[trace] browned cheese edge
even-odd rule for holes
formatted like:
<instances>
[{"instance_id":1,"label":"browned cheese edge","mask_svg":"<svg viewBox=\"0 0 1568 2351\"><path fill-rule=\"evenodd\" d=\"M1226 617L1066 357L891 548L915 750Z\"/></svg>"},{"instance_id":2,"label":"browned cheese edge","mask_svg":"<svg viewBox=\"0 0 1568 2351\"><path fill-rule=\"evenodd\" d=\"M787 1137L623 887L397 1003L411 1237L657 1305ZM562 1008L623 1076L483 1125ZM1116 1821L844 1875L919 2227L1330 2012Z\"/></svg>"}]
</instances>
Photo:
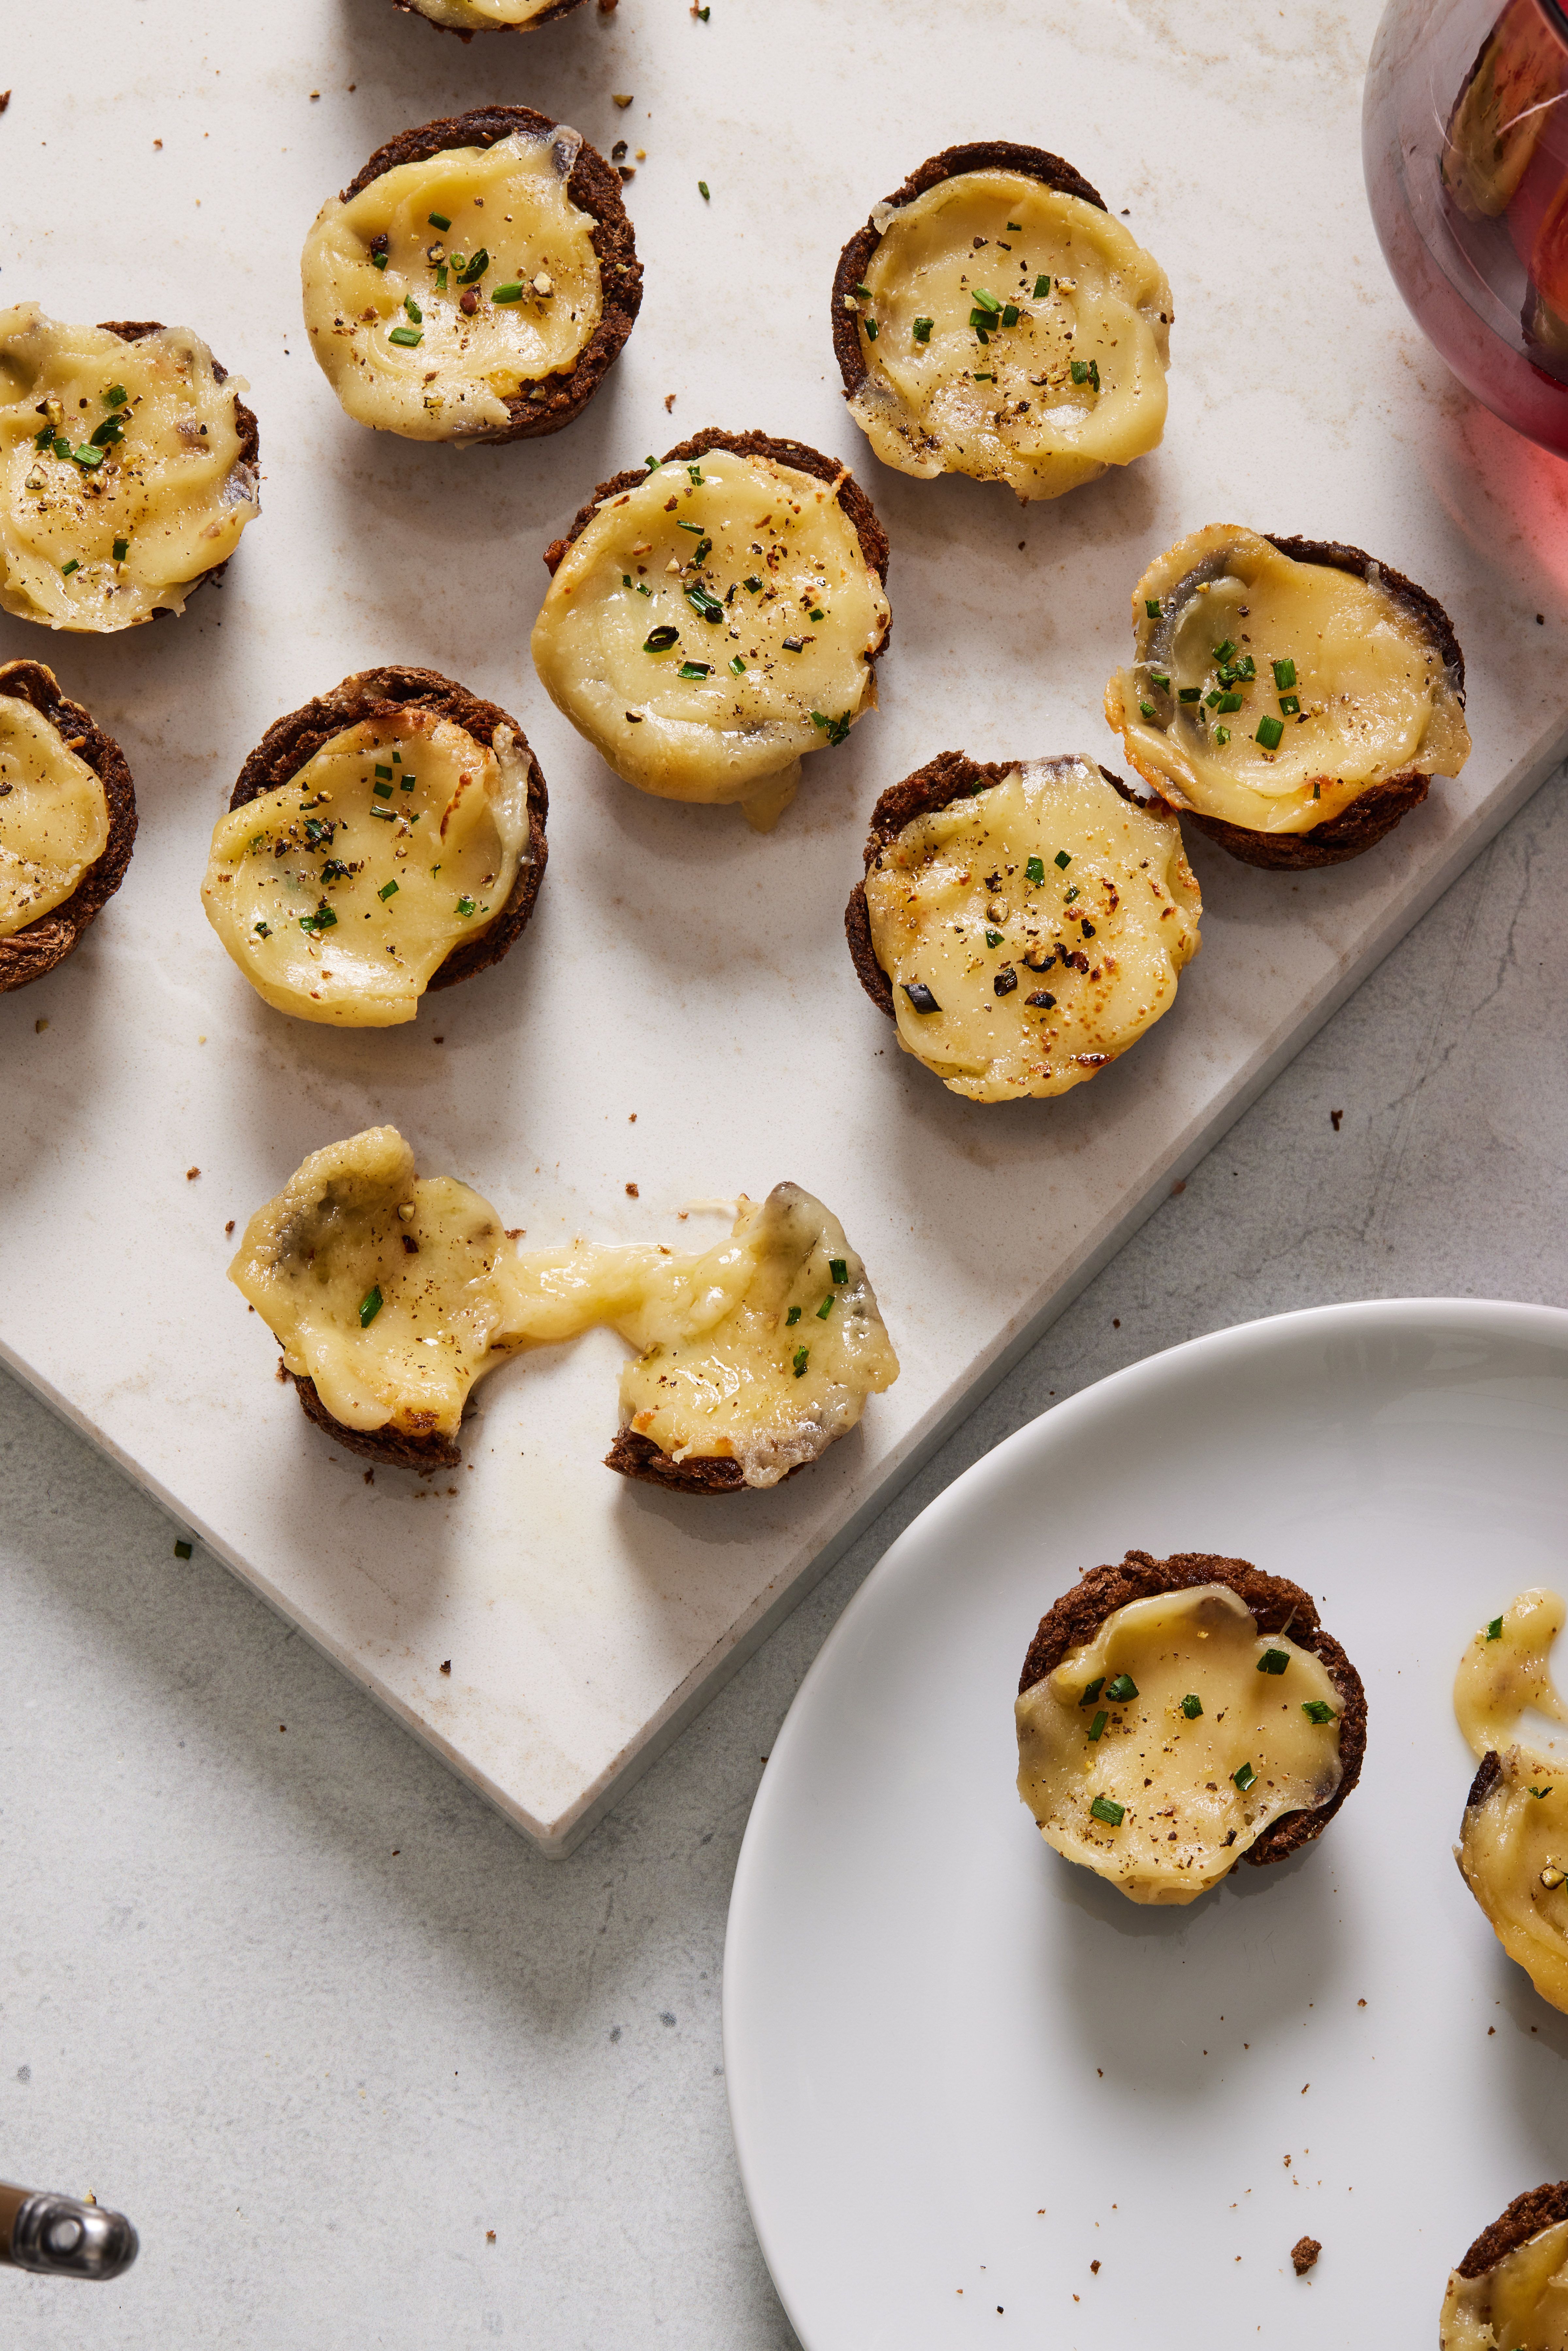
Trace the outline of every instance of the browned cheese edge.
<instances>
[{"instance_id":1,"label":"browned cheese edge","mask_svg":"<svg viewBox=\"0 0 1568 2351\"><path fill-rule=\"evenodd\" d=\"M0 993L18 988L41 977L72 953L90 924L123 880L132 852L138 820L132 777L119 744L98 726L85 707L62 695L53 671L40 662L24 659L0 664L0 694L28 702L99 778L105 791L110 830L104 851L60 905L0 941Z\"/></svg>"}]
</instances>

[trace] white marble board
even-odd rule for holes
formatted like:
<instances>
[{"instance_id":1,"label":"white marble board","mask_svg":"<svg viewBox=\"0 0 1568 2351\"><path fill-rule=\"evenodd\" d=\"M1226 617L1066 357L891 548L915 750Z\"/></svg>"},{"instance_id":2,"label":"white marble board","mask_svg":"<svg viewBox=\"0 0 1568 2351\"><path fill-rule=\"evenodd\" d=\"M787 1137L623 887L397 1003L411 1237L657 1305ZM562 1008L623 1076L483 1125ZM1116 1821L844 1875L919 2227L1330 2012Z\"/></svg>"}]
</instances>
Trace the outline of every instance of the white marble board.
<instances>
[{"instance_id":1,"label":"white marble board","mask_svg":"<svg viewBox=\"0 0 1568 2351\"><path fill-rule=\"evenodd\" d=\"M1379 260L1359 177L1359 88L1376 0L1291 9L1171 0L714 0L706 24L678 0L590 6L536 36L457 41L377 0L279 0L265 10L92 5L7 26L0 155L8 201L0 301L36 297L61 318L158 317L193 325L246 381L261 425L266 506L225 579L183 619L103 642L0 621L0 654L47 657L127 749L142 821L129 880L74 959L0 1008L0 1354L547 1851L566 1853L885 1498L1530 792L1568 737L1563 469L1469 406L1407 321ZM1206 943L1172 1013L1127 1060L1062 1101L986 1108L962 1103L899 1054L849 967L841 922L874 795L943 747L987 758L1116 748L1099 710L1142 566L1181 532L1214 518L1359 542L1431 587L1450 607L1469 659L1474 760L1373 855L1318 878L1257 875L1197 843ZM621 1346L609 1335L505 1367L484 1384L453 1479L375 1476L319 1436L273 1375L277 1350L225 1280L226 1238L314 1146L381 1119L401 1125L426 1166L473 1181L531 1241L711 1235L683 1205L797 1177L836 1209L870 1266L905 1368L855 1435L785 1489L713 1501L662 1496L604 1471ZM758 840L736 815L646 801L604 769L544 699L527 653L547 544L601 476L711 422L798 436L848 457L890 530L894 628L879 715L819 758L777 834ZM878 467L844 414L829 341L829 288L840 244L925 154L988 134L1067 153L1163 261L1176 293L1170 421L1164 447L1127 473L1030 511L994 488L911 482ZM256 999L208 931L196 893L209 833L243 758L275 715L386 657L433 664L520 716L549 778L550 866L532 929L501 968L433 1001L406 1030L342 1035L286 1020ZM400 127L491 99L520 100L646 153L627 193L648 277L641 322L585 417L551 441L462 456L367 434L340 415L298 327L298 250L317 205Z\"/></svg>"}]
</instances>

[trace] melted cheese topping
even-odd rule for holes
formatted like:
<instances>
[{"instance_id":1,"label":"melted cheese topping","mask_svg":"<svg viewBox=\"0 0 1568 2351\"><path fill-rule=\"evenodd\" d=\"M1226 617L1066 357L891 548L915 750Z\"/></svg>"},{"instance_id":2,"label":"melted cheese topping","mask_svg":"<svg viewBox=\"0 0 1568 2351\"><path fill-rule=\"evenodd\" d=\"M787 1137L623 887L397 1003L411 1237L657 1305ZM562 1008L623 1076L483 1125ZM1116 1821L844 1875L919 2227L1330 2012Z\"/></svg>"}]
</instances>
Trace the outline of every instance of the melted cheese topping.
<instances>
[{"instance_id":1,"label":"melted cheese topping","mask_svg":"<svg viewBox=\"0 0 1568 2351\"><path fill-rule=\"evenodd\" d=\"M1105 714L1141 775L1171 803L1260 832L1302 833L1339 814L1371 786L1406 770L1457 776L1471 748L1459 702L1438 650L1417 616L1380 583L1375 565L1367 579L1282 555L1260 535L1236 526L1210 526L1178 543L1147 569L1133 598L1137 657L1106 686Z\"/></svg>"},{"instance_id":2,"label":"melted cheese topping","mask_svg":"<svg viewBox=\"0 0 1568 2351\"><path fill-rule=\"evenodd\" d=\"M758 829L768 829L794 794L802 754L838 739L877 700L871 664L887 634L890 606L831 486L766 457L715 449L697 461L663 465L635 488L607 500L559 562L532 634L534 664L550 697L623 779L653 795L711 804L740 803Z\"/></svg>"},{"instance_id":3,"label":"melted cheese topping","mask_svg":"<svg viewBox=\"0 0 1568 2351\"><path fill-rule=\"evenodd\" d=\"M1185 1905L1219 1881L1265 1830L1285 1813L1326 1803L1341 1783L1338 1719L1343 1705L1321 1660L1281 1635L1262 1635L1244 1602L1226 1585L1212 1584L1132 1602L1108 1616L1093 1641L1069 1652L1057 1667L1016 1701L1019 1792L1048 1842L1067 1858L1088 1866L1140 1903ZM1306 1708L1332 1708L1332 1719L1314 1722ZM1283 1653L1283 1670L1266 1670L1262 1660ZM1202 1710L1189 1719L1182 1702L1195 1697Z\"/></svg>"},{"instance_id":4,"label":"melted cheese topping","mask_svg":"<svg viewBox=\"0 0 1568 2351\"><path fill-rule=\"evenodd\" d=\"M157 611L183 611L186 597L204 574L226 560L260 507L256 473L241 457L235 381L219 384L209 348L185 329L165 329L131 344L98 327L61 325L46 318L36 303L0 311L0 606L16 616L78 632L110 632L150 620Z\"/></svg>"},{"instance_id":5,"label":"melted cheese topping","mask_svg":"<svg viewBox=\"0 0 1568 2351\"><path fill-rule=\"evenodd\" d=\"M911 821L876 859L864 882L873 948L893 986L899 1043L956 1092L982 1102L1057 1094L1091 1077L1134 1043L1174 1001L1177 974L1197 951L1200 901L1174 816L1129 803L1085 757L1023 763L1006 781Z\"/></svg>"},{"instance_id":6,"label":"melted cheese topping","mask_svg":"<svg viewBox=\"0 0 1568 2351\"><path fill-rule=\"evenodd\" d=\"M389 169L345 204L334 198L322 208L307 239L302 260L305 319L315 355L349 414L366 425L420 440L465 441L509 430L515 420L506 402L555 375L570 375L599 327L603 302L592 217L572 203L566 186L582 143L579 133L560 127L543 139L515 132L490 148L464 147Z\"/></svg>"},{"instance_id":7,"label":"melted cheese topping","mask_svg":"<svg viewBox=\"0 0 1568 2351\"><path fill-rule=\"evenodd\" d=\"M1560 2351L1568 2339L1568 2222L1559 2222L1527 2239L1490 2269L1471 2279L1450 2273L1440 2316L1439 2351Z\"/></svg>"},{"instance_id":8,"label":"melted cheese topping","mask_svg":"<svg viewBox=\"0 0 1568 2351\"><path fill-rule=\"evenodd\" d=\"M0 693L0 939L10 936L61 905L107 849L110 826L107 797L99 778L68 744L57 727L25 700Z\"/></svg>"},{"instance_id":9,"label":"melted cheese topping","mask_svg":"<svg viewBox=\"0 0 1568 2351\"><path fill-rule=\"evenodd\" d=\"M906 205L874 216L883 231L855 306L867 375L850 409L885 464L925 479L950 471L1009 484L1022 500L1054 497L1157 445L1165 423L1171 294L1165 274L1116 218L1082 199L1047 189L1019 172L988 169L946 180Z\"/></svg>"},{"instance_id":10,"label":"melted cheese topping","mask_svg":"<svg viewBox=\"0 0 1568 2351\"><path fill-rule=\"evenodd\" d=\"M549 7L557 5L557 0L412 0L416 11L434 23L461 30L526 26L536 21Z\"/></svg>"},{"instance_id":11,"label":"melted cheese topping","mask_svg":"<svg viewBox=\"0 0 1568 2351\"><path fill-rule=\"evenodd\" d=\"M555 1343L598 1323L609 1323L639 1352L621 1378L621 1426L649 1439L674 1460L730 1458L739 1462L747 1486L766 1488L817 1456L860 1420L866 1395L890 1386L900 1368L864 1268L836 1218L816 1198L792 1184L780 1184L759 1204L742 1201L729 1240L697 1257L634 1245L517 1254L508 1272L507 1331L540 1342Z\"/></svg>"},{"instance_id":12,"label":"melted cheese topping","mask_svg":"<svg viewBox=\"0 0 1568 2351\"><path fill-rule=\"evenodd\" d=\"M1453 1701L1459 1728L1476 1755L1497 1754L1500 1776L1480 1805L1467 1808L1456 1856L1462 1875L1510 1957L1526 1970L1538 1993L1553 2006L1568 2013L1568 1758L1544 1740L1521 1740L1530 1713L1568 1725L1568 1713L1552 1681L1548 1656L1568 1611L1557 1593L1533 1589L1521 1594L1503 1614L1495 1638L1484 1628L1467 1647L1456 1678Z\"/></svg>"},{"instance_id":13,"label":"melted cheese topping","mask_svg":"<svg viewBox=\"0 0 1568 2351\"><path fill-rule=\"evenodd\" d=\"M447 1177L416 1179L413 1154L394 1128L381 1126L310 1155L281 1194L252 1217L228 1274L279 1340L287 1370L313 1380L324 1406L343 1426L362 1431L390 1427L408 1437L455 1433L469 1388L496 1354L503 1308L496 1261L507 1243L494 1210L466 1186Z\"/></svg>"},{"instance_id":14,"label":"melted cheese topping","mask_svg":"<svg viewBox=\"0 0 1568 2351\"><path fill-rule=\"evenodd\" d=\"M498 728L491 749L452 721L416 708L361 722L331 739L293 778L221 818L214 831L202 902L229 955L267 1003L306 1019L359 1028L412 1020L428 980L456 946L490 927L507 904L521 864L528 858L528 758L507 728Z\"/></svg>"},{"instance_id":15,"label":"melted cheese topping","mask_svg":"<svg viewBox=\"0 0 1568 2351\"><path fill-rule=\"evenodd\" d=\"M749 1486L766 1488L820 1454L860 1419L866 1395L889 1386L900 1369L863 1266L829 1210L797 1186L781 1184L760 1205L742 1200L729 1240L693 1255L642 1245L519 1251L507 1242L489 1205L453 1178L416 1179L412 1154L395 1129L383 1126L310 1155L281 1195L252 1217L229 1274L280 1341L288 1370L312 1378L327 1409L348 1427L454 1435L473 1381L523 1344L556 1344L605 1323L639 1351L621 1380L621 1426L646 1437L674 1459L737 1459Z\"/></svg>"}]
</instances>

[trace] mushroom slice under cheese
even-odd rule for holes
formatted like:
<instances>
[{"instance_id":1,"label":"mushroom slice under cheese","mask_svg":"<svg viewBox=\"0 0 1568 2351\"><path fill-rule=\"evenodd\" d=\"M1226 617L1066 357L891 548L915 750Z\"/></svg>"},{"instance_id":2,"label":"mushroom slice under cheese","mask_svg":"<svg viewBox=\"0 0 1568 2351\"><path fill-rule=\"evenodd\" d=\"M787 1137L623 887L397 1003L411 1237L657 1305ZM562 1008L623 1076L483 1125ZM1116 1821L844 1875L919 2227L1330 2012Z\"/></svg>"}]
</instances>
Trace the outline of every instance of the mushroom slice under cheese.
<instances>
[{"instance_id":1,"label":"mushroom slice under cheese","mask_svg":"<svg viewBox=\"0 0 1568 2351\"><path fill-rule=\"evenodd\" d=\"M1468 1645L1457 1675L1453 1699L1459 1728L1482 1763L1468 1797L1456 1858L1463 1877L1510 1957L1525 1970L1541 1997L1568 2013L1568 1744L1528 1735L1531 1714L1568 1725L1568 1711L1552 1685L1548 1660L1568 1610L1554 1593L1532 1589L1520 1595Z\"/></svg>"},{"instance_id":2,"label":"mushroom slice under cheese","mask_svg":"<svg viewBox=\"0 0 1568 2351\"><path fill-rule=\"evenodd\" d=\"M835 284L835 337L852 413L884 464L925 479L953 472L1009 485L1022 501L1055 497L1153 449L1163 436L1172 298L1164 271L1079 176L1057 159L1003 145L937 157L879 209L845 252ZM948 162L990 153L989 166L946 171Z\"/></svg>"},{"instance_id":3,"label":"mushroom slice under cheese","mask_svg":"<svg viewBox=\"0 0 1568 2351\"><path fill-rule=\"evenodd\" d=\"M1157 791L1245 856L1274 836L1301 836L1343 825L1343 854L1369 845L1386 823L1355 825L1348 811L1385 793L1391 822L1425 792L1427 776L1458 774L1471 747L1463 715L1464 664L1446 613L1426 592L1354 549L1264 536L1239 526L1212 525L1186 538L1149 567L1133 594L1135 660L1108 683L1104 710L1138 772Z\"/></svg>"},{"instance_id":4,"label":"mushroom slice under cheese","mask_svg":"<svg viewBox=\"0 0 1568 2351\"><path fill-rule=\"evenodd\" d=\"M697 1490L769 1487L811 1461L860 1420L868 1394L886 1389L900 1369L863 1263L831 1211L798 1186L784 1182L759 1203L741 1200L730 1238L698 1256L636 1244L517 1253L509 1265L506 1331L536 1342L558 1342L601 1322L612 1326L638 1351L620 1380L621 1433L609 1464L630 1475Z\"/></svg>"},{"instance_id":5,"label":"mushroom slice under cheese","mask_svg":"<svg viewBox=\"0 0 1568 2351\"><path fill-rule=\"evenodd\" d=\"M331 737L287 780L231 810L216 825L202 893L205 913L234 961L268 1005L305 1019L351 1027L382 1027L414 1019L422 994L451 954L495 926L534 859L529 820L530 754L510 727L497 726L490 745L431 709L411 706L364 719Z\"/></svg>"},{"instance_id":6,"label":"mushroom slice under cheese","mask_svg":"<svg viewBox=\"0 0 1568 2351\"><path fill-rule=\"evenodd\" d=\"M1478 2240L1448 2279L1439 2322L1439 2351L1558 2351L1568 2339L1568 2181L1542 2186L1518 2198Z\"/></svg>"},{"instance_id":7,"label":"mushroom slice under cheese","mask_svg":"<svg viewBox=\"0 0 1568 2351\"><path fill-rule=\"evenodd\" d=\"M0 690L0 941L61 906L109 847L111 813L103 780L68 743L57 726L30 702Z\"/></svg>"},{"instance_id":8,"label":"mushroom slice under cheese","mask_svg":"<svg viewBox=\"0 0 1568 2351\"><path fill-rule=\"evenodd\" d=\"M347 413L362 424L418 440L457 444L513 439L557 428L580 409L622 344L640 302L641 276L615 174L577 132L526 108L490 109L408 131L379 151L344 195L325 204L307 238L302 257L303 310L314 353Z\"/></svg>"},{"instance_id":9,"label":"mushroom slice under cheese","mask_svg":"<svg viewBox=\"0 0 1568 2351\"><path fill-rule=\"evenodd\" d=\"M1049 1844L1142 1904L1186 1904L1219 1881L1281 1817L1329 1804L1341 1786L1340 1723L1346 1701L1320 1657L1282 1633L1263 1634L1246 1602L1228 1584L1216 1583L1151 1593L1117 1608L1016 1700L1019 1792Z\"/></svg>"},{"instance_id":10,"label":"mushroom slice under cheese","mask_svg":"<svg viewBox=\"0 0 1568 2351\"><path fill-rule=\"evenodd\" d=\"M845 924L863 983L896 1022L899 1044L957 1092L984 1102L1058 1094L1092 1077L1131 1046L1174 1002L1178 973L1198 950L1201 904L1176 820L1161 803L1140 801L1086 756L984 766L947 753L883 796L873 814L865 879L852 899Z\"/></svg>"},{"instance_id":11,"label":"mushroom slice under cheese","mask_svg":"<svg viewBox=\"0 0 1568 2351\"><path fill-rule=\"evenodd\" d=\"M47 319L36 303L0 310L0 606L16 616L63 630L110 633L150 620L160 611L180 613L193 588L231 556L246 524L259 512L256 422L204 343L185 329L66 326Z\"/></svg>"},{"instance_id":12,"label":"mushroom slice under cheese","mask_svg":"<svg viewBox=\"0 0 1568 2351\"><path fill-rule=\"evenodd\" d=\"M601 486L568 538L548 551L553 578L532 634L533 661L549 696L623 779L653 796L712 804L737 804L757 830L769 830L795 795L802 755L840 740L876 701L874 663L888 635L887 544L868 502L844 467L796 443L702 434L645 473L628 473Z\"/></svg>"}]
</instances>

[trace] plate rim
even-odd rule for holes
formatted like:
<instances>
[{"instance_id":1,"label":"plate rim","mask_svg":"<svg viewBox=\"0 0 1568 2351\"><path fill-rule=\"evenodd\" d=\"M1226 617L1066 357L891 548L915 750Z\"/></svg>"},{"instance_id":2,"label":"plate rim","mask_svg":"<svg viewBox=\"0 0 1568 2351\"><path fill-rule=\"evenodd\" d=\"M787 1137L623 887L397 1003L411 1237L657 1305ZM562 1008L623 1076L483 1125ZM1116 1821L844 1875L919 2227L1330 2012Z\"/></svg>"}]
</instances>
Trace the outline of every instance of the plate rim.
<instances>
[{"instance_id":1,"label":"plate rim","mask_svg":"<svg viewBox=\"0 0 1568 2351\"><path fill-rule=\"evenodd\" d=\"M721 2011L726 2091L733 2146L749 2217L775 2291L804 2351L832 2351L809 2333L782 2274L788 2264L759 2194L758 2145L763 2126L755 2108L746 2112L747 2064L741 2051L745 1943L766 1867L762 1851L795 1749L811 1735L808 1724L819 1686L835 1668L838 1652L854 1641L863 1610L877 1604L933 1519L967 1510L989 1479L1005 1475L1019 1456L1070 1437L1076 1423L1121 1406L1142 1386L1170 1375L1178 1360L1213 1363L1269 1346L1310 1344L1328 1328L1414 1334L1439 1324L1468 1324L1493 1338L1534 1338L1568 1352L1568 1308L1527 1301L1424 1294L1417 1296L1335 1301L1256 1318L1180 1341L1103 1375L1009 1433L928 1501L875 1562L829 1631L800 1685L775 1735L737 1855L727 1913L722 1961Z\"/></svg>"}]
</instances>

